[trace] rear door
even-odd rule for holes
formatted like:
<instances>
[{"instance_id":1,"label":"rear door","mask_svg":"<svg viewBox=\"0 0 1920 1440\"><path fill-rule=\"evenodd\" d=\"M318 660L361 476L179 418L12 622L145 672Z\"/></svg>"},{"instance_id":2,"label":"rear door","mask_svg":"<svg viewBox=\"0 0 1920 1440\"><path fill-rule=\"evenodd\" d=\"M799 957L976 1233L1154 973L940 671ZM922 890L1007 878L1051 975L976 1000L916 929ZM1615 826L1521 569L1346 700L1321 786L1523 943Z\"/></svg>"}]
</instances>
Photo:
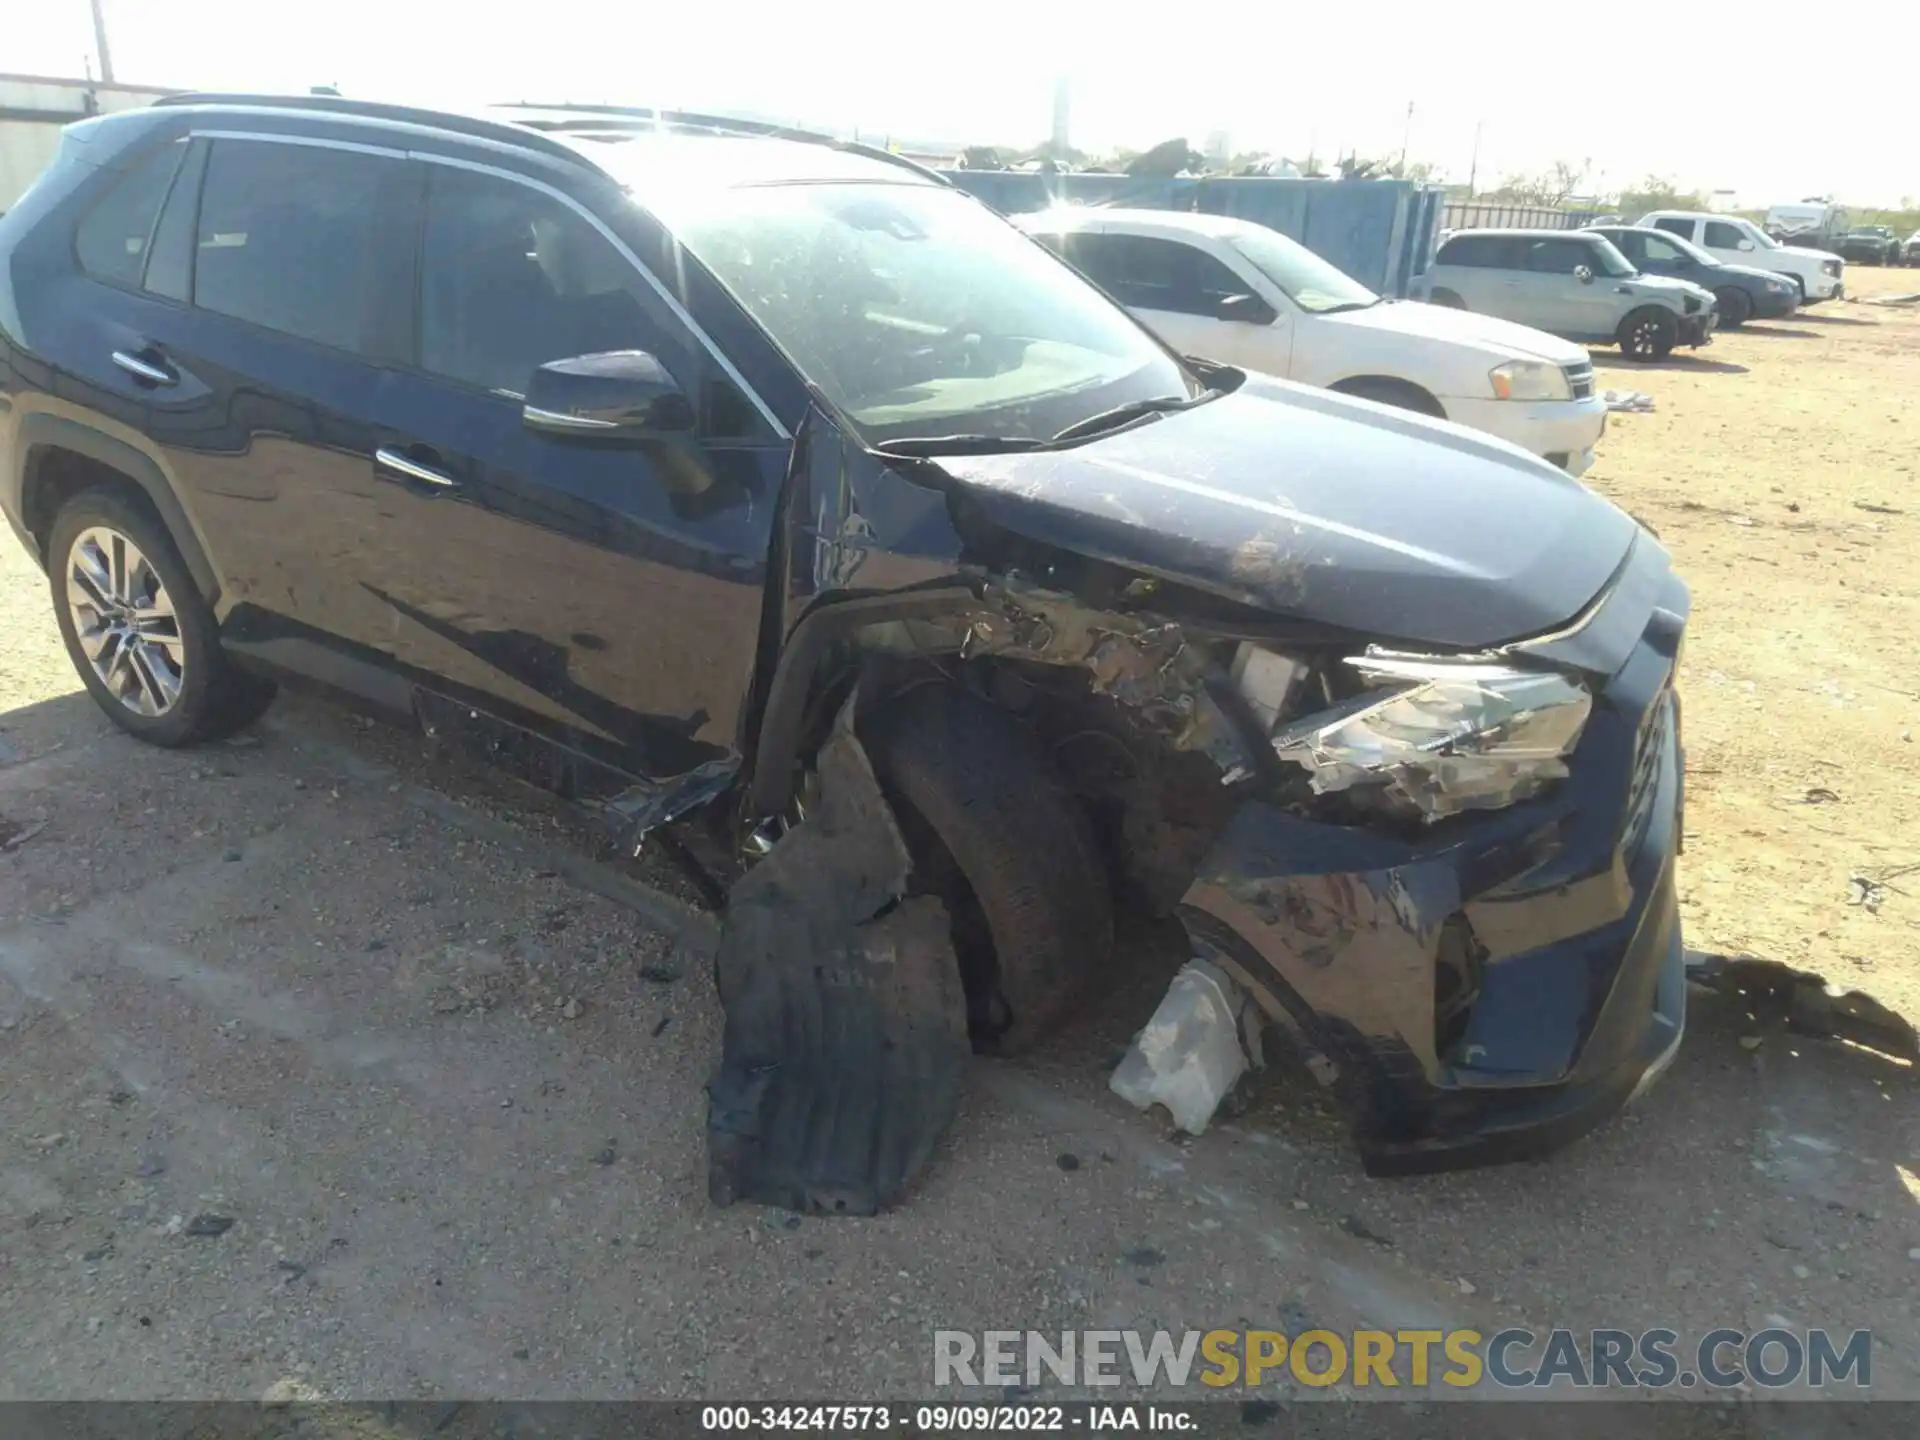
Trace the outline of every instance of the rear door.
<instances>
[{"instance_id":1,"label":"rear door","mask_svg":"<svg viewBox=\"0 0 1920 1440\"><path fill-rule=\"evenodd\" d=\"M420 157L425 183L415 351L382 382L375 462L366 473L372 525L359 558L363 587L378 603L383 639L402 671L432 691L645 777L668 780L727 756L738 742L762 614L766 558L790 447L787 435L608 226L580 201L532 176L448 158ZM694 402L700 421L693 442L608 445L535 433L522 425L522 399L535 368L550 360L617 350L645 350L661 361Z\"/></svg>"},{"instance_id":2,"label":"rear door","mask_svg":"<svg viewBox=\"0 0 1920 1440\"><path fill-rule=\"evenodd\" d=\"M374 402L383 364L404 348L415 172L398 154L286 134L194 138L155 233L144 280L153 302L126 344L126 358L147 367L149 424L193 514L222 589L217 608L228 644L257 659L387 700L397 698L379 674L375 607L353 582L369 516L338 501L372 464Z\"/></svg>"},{"instance_id":3,"label":"rear door","mask_svg":"<svg viewBox=\"0 0 1920 1440\"><path fill-rule=\"evenodd\" d=\"M1523 248L1517 238L1502 235L1469 233L1449 239L1438 254L1436 265L1448 267L1441 284L1459 294L1467 309L1530 324L1541 323L1529 315L1520 284L1525 264Z\"/></svg>"}]
</instances>

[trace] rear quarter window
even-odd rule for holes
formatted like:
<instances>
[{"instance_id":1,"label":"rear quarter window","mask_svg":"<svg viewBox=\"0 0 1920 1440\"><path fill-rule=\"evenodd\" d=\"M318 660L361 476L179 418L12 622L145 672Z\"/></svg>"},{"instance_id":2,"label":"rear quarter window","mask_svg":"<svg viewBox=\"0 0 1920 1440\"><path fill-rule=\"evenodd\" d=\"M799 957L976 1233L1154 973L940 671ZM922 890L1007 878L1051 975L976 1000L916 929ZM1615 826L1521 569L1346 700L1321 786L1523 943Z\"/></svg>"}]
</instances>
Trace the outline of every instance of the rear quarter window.
<instances>
[{"instance_id":1,"label":"rear quarter window","mask_svg":"<svg viewBox=\"0 0 1920 1440\"><path fill-rule=\"evenodd\" d=\"M75 233L75 252L81 268L90 276L113 284L136 288L140 284L155 223L186 144L175 141L148 154L120 176L82 218Z\"/></svg>"}]
</instances>

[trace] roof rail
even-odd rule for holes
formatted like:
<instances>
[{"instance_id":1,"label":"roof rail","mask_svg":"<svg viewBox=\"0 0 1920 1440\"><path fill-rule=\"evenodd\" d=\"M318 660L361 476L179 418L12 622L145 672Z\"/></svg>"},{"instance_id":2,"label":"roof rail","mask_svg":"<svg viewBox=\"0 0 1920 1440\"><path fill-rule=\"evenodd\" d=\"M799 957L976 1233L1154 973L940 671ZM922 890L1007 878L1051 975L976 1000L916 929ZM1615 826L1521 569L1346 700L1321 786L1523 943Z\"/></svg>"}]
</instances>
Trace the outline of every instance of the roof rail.
<instances>
[{"instance_id":1,"label":"roof rail","mask_svg":"<svg viewBox=\"0 0 1920 1440\"><path fill-rule=\"evenodd\" d=\"M779 139L806 144L816 144L898 166L932 182L950 187L952 182L937 171L884 148L772 122L689 111L572 103L544 104L513 102L490 107L493 113L513 116L511 124L543 132L571 134L584 138L610 138L615 135L670 130Z\"/></svg>"},{"instance_id":2,"label":"roof rail","mask_svg":"<svg viewBox=\"0 0 1920 1440\"><path fill-rule=\"evenodd\" d=\"M163 96L154 102L155 108L197 105L231 105L355 116L430 127L527 148L577 164L590 163L579 151L524 124L479 115L426 109L333 96L305 95L295 96L230 92L180 92Z\"/></svg>"}]
</instances>

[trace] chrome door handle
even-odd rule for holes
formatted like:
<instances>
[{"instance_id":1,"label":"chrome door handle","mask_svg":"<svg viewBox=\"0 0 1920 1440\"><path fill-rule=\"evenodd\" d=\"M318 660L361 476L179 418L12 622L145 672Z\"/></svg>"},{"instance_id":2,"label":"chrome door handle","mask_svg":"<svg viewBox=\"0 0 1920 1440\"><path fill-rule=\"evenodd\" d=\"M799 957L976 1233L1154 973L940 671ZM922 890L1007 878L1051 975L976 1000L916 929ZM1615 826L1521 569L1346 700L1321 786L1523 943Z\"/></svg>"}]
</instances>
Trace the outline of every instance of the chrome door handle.
<instances>
[{"instance_id":1,"label":"chrome door handle","mask_svg":"<svg viewBox=\"0 0 1920 1440\"><path fill-rule=\"evenodd\" d=\"M453 477L433 468L418 463L399 451L382 446L375 453L376 464L414 481L439 488L455 488L458 483Z\"/></svg>"},{"instance_id":2,"label":"chrome door handle","mask_svg":"<svg viewBox=\"0 0 1920 1440\"><path fill-rule=\"evenodd\" d=\"M147 383L158 386L171 386L177 384L178 376L169 369L143 359L137 354L117 350L111 353L112 362L124 371Z\"/></svg>"}]
</instances>

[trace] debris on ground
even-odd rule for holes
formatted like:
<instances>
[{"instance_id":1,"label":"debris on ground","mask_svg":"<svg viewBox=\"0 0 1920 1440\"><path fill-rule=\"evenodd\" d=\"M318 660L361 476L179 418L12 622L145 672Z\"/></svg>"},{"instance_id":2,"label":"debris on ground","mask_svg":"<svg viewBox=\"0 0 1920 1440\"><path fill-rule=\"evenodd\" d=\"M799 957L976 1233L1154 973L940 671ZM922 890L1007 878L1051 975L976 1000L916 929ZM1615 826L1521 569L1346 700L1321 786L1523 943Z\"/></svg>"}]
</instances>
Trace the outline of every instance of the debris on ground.
<instances>
[{"instance_id":1,"label":"debris on ground","mask_svg":"<svg viewBox=\"0 0 1920 1440\"><path fill-rule=\"evenodd\" d=\"M1751 956L1689 955L1687 979L1706 988L1739 997L1757 1020L1777 1019L1798 1033L1839 1039L1885 1055L1920 1061L1920 1036L1911 1022L1860 991L1837 991L1822 976L1775 961ZM1759 1036L1743 1036L1740 1043L1747 1049L1757 1048Z\"/></svg>"},{"instance_id":2,"label":"debris on ground","mask_svg":"<svg viewBox=\"0 0 1920 1440\"><path fill-rule=\"evenodd\" d=\"M231 1230L236 1222L232 1217L209 1212L203 1212L192 1217L185 1225L183 1233L188 1236L207 1238L220 1236Z\"/></svg>"},{"instance_id":3,"label":"debris on ground","mask_svg":"<svg viewBox=\"0 0 1920 1440\"><path fill-rule=\"evenodd\" d=\"M1905 513L1900 508L1880 503L1856 499L1852 502L1853 508L1872 513L1892 515L1899 515Z\"/></svg>"},{"instance_id":4,"label":"debris on ground","mask_svg":"<svg viewBox=\"0 0 1920 1440\"><path fill-rule=\"evenodd\" d=\"M925 1164L958 1110L961 1080L970 1057L965 1006L946 908L937 898L908 894L912 859L862 746L844 725L820 751L818 802L731 891L714 962L725 1017L721 1063L708 1088L709 1194L718 1206L745 1199L798 1211L868 1215L897 1200Z\"/></svg>"},{"instance_id":5,"label":"debris on ground","mask_svg":"<svg viewBox=\"0 0 1920 1440\"><path fill-rule=\"evenodd\" d=\"M46 828L47 821L27 822L15 822L0 816L0 853L10 853L20 848Z\"/></svg>"},{"instance_id":6,"label":"debris on ground","mask_svg":"<svg viewBox=\"0 0 1920 1440\"><path fill-rule=\"evenodd\" d=\"M1217 1108L1249 1069L1261 1066L1259 1032L1261 1011L1251 997L1225 972L1204 960L1189 960L1174 977L1153 1016L1136 1037L1110 1078L1109 1089L1142 1111L1157 1103L1165 1107L1179 1128L1192 1135L1203 1134Z\"/></svg>"},{"instance_id":7,"label":"debris on ground","mask_svg":"<svg viewBox=\"0 0 1920 1440\"><path fill-rule=\"evenodd\" d=\"M1899 307L1920 305L1920 292L1913 292L1873 297L1861 297L1861 303L1891 307Z\"/></svg>"},{"instance_id":8,"label":"debris on ground","mask_svg":"<svg viewBox=\"0 0 1920 1440\"><path fill-rule=\"evenodd\" d=\"M1655 408L1653 398L1647 393L1635 390L1606 389L1602 396L1608 410L1612 412L1652 413Z\"/></svg>"},{"instance_id":9,"label":"debris on ground","mask_svg":"<svg viewBox=\"0 0 1920 1440\"><path fill-rule=\"evenodd\" d=\"M1862 874L1854 873L1849 878L1848 905L1864 908L1870 913L1878 913L1886 895L1886 887Z\"/></svg>"}]
</instances>

